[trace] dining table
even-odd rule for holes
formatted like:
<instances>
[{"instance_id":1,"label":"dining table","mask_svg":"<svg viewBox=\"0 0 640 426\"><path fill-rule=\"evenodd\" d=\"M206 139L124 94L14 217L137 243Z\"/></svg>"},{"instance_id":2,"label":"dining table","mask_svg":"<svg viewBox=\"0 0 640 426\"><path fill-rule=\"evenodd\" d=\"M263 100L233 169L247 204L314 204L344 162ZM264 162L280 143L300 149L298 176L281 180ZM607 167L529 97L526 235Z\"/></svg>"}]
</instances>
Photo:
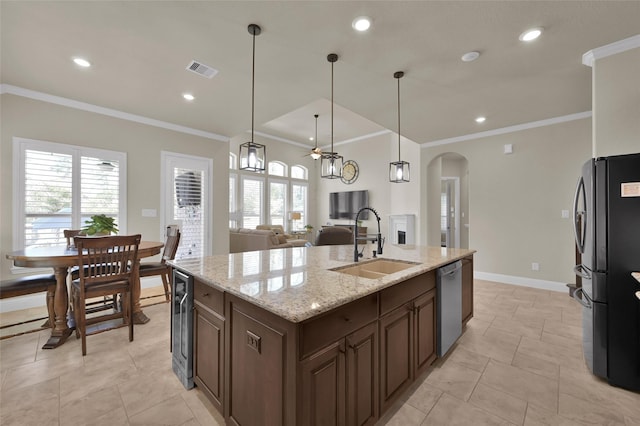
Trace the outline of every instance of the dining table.
<instances>
[{"instance_id":1,"label":"dining table","mask_svg":"<svg viewBox=\"0 0 640 426\"><path fill-rule=\"evenodd\" d=\"M18 267L33 268L52 267L56 278L56 287L54 298L55 323L51 325L51 335L42 349L53 349L63 344L72 332L67 320L69 304L67 286L67 276L71 267L79 266L80 261L76 247L62 246L41 246L31 247L7 253L6 258L13 261L14 265ZM145 324L150 320L142 311L140 303L140 279L138 273L139 267L134 267L134 277L132 289L132 296L134 300L132 317L135 324ZM138 250L138 265L141 258L150 257L159 254L164 245L164 242L146 241L141 241Z\"/></svg>"}]
</instances>

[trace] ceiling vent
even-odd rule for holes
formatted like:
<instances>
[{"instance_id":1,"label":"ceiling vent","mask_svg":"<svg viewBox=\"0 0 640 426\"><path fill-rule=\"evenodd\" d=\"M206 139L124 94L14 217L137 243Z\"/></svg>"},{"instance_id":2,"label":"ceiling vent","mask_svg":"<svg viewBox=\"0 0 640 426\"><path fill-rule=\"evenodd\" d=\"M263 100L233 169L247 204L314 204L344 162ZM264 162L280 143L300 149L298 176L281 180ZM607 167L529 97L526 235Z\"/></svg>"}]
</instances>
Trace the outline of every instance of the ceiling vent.
<instances>
[{"instance_id":1,"label":"ceiling vent","mask_svg":"<svg viewBox=\"0 0 640 426\"><path fill-rule=\"evenodd\" d=\"M188 70L195 73L210 79L214 77L218 72L218 70L206 65L193 60L186 68Z\"/></svg>"}]
</instances>

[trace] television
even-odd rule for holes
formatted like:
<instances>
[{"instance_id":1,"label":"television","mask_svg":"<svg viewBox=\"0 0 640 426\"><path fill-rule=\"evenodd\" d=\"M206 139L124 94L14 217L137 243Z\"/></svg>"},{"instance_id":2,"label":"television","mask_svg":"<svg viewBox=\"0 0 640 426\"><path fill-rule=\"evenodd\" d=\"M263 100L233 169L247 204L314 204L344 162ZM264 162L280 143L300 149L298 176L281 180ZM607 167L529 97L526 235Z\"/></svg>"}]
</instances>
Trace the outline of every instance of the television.
<instances>
[{"instance_id":1,"label":"television","mask_svg":"<svg viewBox=\"0 0 640 426\"><path fill-rule=\"evenodd\" d=\"M336 192L330 193L330 212L329 217L332 219L347 219L354 220L357 213L362 207L369 207L368 190L361 190L359 191L354 191ZM360 215L359 220L367 220L369 217L369 210L365 210Z\"/></svg>"}]
</instances>

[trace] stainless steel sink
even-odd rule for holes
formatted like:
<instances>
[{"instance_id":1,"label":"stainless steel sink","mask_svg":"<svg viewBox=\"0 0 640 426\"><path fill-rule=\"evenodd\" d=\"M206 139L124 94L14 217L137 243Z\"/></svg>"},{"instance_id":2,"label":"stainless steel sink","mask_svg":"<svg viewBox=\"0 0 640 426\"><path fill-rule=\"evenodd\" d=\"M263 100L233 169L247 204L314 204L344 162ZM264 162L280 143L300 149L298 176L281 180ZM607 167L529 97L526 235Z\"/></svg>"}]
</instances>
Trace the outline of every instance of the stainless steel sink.
<instances>
[{"instance_id":1,"label":"stainless steel sink","mask_svg":"<svg viewBox=\"0 0 640 426\"><path fill-rule=\"evenodd\" d=\"M407 269L419 264L420 263L389 259L377 259L368 262L364 262L332 269L332 271L349 274L360 277L374 279L383 277L387 275Z\"/></svg>"}]
</instances>

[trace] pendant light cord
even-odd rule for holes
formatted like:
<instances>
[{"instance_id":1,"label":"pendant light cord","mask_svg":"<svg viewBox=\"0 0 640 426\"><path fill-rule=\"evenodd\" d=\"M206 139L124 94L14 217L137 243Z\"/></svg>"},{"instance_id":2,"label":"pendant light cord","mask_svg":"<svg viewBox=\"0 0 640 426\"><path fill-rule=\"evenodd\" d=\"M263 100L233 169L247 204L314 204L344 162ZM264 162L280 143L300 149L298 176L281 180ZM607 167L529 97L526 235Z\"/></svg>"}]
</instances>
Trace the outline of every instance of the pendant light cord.
<instances>
[{"instance_id":1,"label":"pendant light cord","mask_svg":"<svg viewBox=\"0 0 640 426\"><path fill-rule=\"evenodd\" d=\"M333 146L334 138L334 62L331 62L331 153L333 156L334 152Z\"/></svg>"},{"instance_id":2,"label":"pendant light cord","mask_svg":"<svg viewBox=\"0 0 640 426\"><path fill-rule=\"evenodd\" d=\"M252 104L251 123L251 142L254 143L254 109L255 87L255 44L256 32L254 28L253 33L253 42L252 65L252 96L251 100Z\"/></svg>"},{"instance_id":3,"label":"pendant light cord","mask_svg":"<svg viewBox=\"0 0 640 426\"><path fill-rule=\"evenodd\" d=\"M319 115L317 114L314 115L315 119L315 145L314 152L318 151L317 150L318 145L317 138L317 122Z\"/></svg>"},{"instance_id":4,"label":"pendant light cord","mask_svg":"<svg viewBox=\"0 0 640 426\"><path fill-rule=\"evenodd\" d=\"M398 159L399 163L401 161L400 144L400 77L398 77L397 80L397 88L398 94L397 92L398 106Z\"/></svg>"}]
</instances>

